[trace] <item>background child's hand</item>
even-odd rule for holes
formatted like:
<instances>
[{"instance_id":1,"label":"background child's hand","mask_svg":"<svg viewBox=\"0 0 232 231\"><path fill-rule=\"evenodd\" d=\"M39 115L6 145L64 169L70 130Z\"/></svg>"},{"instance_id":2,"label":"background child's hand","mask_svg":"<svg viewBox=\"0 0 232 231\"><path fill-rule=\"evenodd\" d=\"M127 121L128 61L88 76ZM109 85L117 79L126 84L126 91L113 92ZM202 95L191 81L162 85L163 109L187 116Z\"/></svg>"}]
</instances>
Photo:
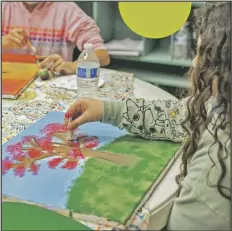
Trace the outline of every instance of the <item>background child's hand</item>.
<instances>
[{"instance_id":1,"label":"background child's hand","mask_svg":"<svg viewBox=\"0 0 232 231\"><path fill-rule=\"evenodd\" d=\"M80 98L82 99L78 99L75 103L71 105L67 111L67 113L71 113L73 116L73 120L72 122L68 124L68 122L65 118L65 126L66 124L69 129L74 129L83 124L90 122L94 122L102 120L104 112L104 102L102 101L92 99L84 98Z\"/></svg>"},{"instance_id":2,"label":"background child's hand","mask_svg":"<svg viewBox=\"0 0 232 231\"><path fill-rule=\"evenodd\" d=\"M8 35L2 36L2 48L5 49L18 48L22 48L26 45L28 41L28 37L26 33L23 29L14 29L7 34Z\"/></svg>"},{"instance_id":3,"label":"background child's hand","mask_svg":"<svg viewBox=\"0 0 232 231\"><path fill-rule=\"evenodd\" d=\"M38 56L37 58L42 61L39 66L39 68L43 68L44 67L48 68L49 71L54 72L65 74L71 74L75 73L76 68L74 64L71 62L65 62L60 55L56 54L48 56L47 57L43 56Z\"/></svg>"}]
</instances>

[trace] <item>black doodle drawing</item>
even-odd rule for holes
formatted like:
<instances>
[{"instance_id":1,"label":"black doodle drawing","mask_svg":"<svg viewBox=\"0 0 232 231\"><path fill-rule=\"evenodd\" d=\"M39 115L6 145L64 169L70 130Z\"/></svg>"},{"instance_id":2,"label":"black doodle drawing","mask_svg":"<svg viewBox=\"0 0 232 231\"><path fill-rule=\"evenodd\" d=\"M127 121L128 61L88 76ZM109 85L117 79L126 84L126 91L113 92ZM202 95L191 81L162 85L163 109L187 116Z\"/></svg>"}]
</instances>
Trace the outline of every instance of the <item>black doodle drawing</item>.
<instances>
[{"instance_id":1,"label":"black doodle drawing","mask_svg":"<svg viewBox=\"0 0 232 231\"><path fill-rule=\"evenodd\" d=\"M179 101L171 100L155 100L151 102L146 102L142 99L124 99L124 105L122 121L122 126L132 133L137 134L147 139L165 139L178 142L182 142L187 136L182 127L181 123L183 119L183 106Z\"/></svg>"}]
</instances>

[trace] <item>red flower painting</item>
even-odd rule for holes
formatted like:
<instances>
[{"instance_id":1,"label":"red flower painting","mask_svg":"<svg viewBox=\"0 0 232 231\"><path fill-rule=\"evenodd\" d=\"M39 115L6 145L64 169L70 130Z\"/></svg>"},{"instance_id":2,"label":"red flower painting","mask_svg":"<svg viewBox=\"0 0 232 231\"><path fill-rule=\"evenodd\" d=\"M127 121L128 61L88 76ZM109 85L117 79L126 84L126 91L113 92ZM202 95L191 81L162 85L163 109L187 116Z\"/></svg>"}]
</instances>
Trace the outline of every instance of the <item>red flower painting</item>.
<instances>
[{"instance_id":1,"label":"red flower painting","mask_svg":"<svg viewBox=\"0 0 232 231\"><path fill-rule=\"evenodd\" d=\"M85 157L81 150L80 145L86 148L93 148L97 146L99 142L97 137L89 137L81 132L76 136L76 140L72 142L66 140L65 136L68 131L67 127L65 125L57 123L53 123L48 125L41 130L42 135L41 137L33 135L29 136L25 136L22 140L14 144L9 145L6 150L9 154L2 162L2 173L5 174L12 169L15 176L19 177L23 177L27 172L31 172L34 176L38 174L41 166L37 163L42 159L49 158L47 163L49 168L52 169L59 167L63 169L70 170L74 169L79 165L79 160ZM54 142L54 137L61 142Z\"/></svg>"},{"instance_id":2,"label":"red flower painting","mask_svg":"<svg viewBox=\"0 0 232 231\"><path fill-rule=\"evenodd\" d=\"M129 157L122 154L116 154L94 150L98 146L99 142L98 137L90 137L82 133L78 128L74 133L75 135L74 140L68 142L67 135L69 131L65 125L57 123L49 124L41 129L41 134L38 136L34 135L26 136L20 141L10 145L6 149L8 156L2 160L2 174L7 174L11 169L16 177L23 177L28 172L34 175L39 174L40 168L40 161L47 158L47 166L52 170L59 168L70 171L76 168L79 164L81 160L87 157L101 158L102 159L116 164L127 165L133 162L133 156Z\"/></svg>"}]
</instances>

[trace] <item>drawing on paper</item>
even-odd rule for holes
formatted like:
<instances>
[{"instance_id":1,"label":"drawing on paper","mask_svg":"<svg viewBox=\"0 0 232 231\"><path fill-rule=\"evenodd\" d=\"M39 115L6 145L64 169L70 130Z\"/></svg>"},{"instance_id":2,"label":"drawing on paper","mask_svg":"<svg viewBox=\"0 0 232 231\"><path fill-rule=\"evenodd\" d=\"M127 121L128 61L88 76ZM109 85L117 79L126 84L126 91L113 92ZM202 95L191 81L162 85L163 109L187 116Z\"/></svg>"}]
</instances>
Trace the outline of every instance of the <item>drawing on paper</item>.
<instances>
[{"instance_id":1,"label":"drawing on paper","mask_svg":"<svg viewBox=\"0 0 232 231\"><path fill-rule=\"evenodd\" d=\"M75 131L75 141L67 142L67 129L63 124L64 113L58 112L52 112L11 140L3 145L3 198L13 198L16 200L31 203L48 208L68 216L72 213L73 218L78 219L83 219L95 222L101 218L109 225L126 224L156 181L159 177L160 173L164 170L168 163L179 147L179 145L162 141L156 142L143 140L129 135L125 131L103 123L92 123L84 125Z\"/></svg>"}]
</instances>

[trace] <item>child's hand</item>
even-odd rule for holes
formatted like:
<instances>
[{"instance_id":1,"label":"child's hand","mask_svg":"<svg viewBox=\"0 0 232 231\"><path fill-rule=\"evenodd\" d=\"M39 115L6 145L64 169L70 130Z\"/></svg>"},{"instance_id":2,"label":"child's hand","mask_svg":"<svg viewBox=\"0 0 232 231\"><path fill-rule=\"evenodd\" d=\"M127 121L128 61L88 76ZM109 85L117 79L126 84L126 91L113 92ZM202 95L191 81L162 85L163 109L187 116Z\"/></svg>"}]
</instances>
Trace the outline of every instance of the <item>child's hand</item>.
<instances>
[{"instance_id":1,"label":"child's hand","mask_svg":"<svg viewBox=\"0 0 232 231\"><path fill-rule=\"evenodd\" d=\"M23 29L14 29L7 34L8 35L2 36L2 45L3 49L19 48L23 48L27 43L28 41L28 37L26 33Z\"/></svg>"},{"instance_id":2,"label":"child's hand","mask_svg":"<svg viewBox=\"0 0 232 231\"><path fill-rule=\"evenodd\" d=\"M90 122L94 122L102 120L104 112L104 105L103 101L93 100L95 99L81 98L83 99L78 99L75 103L71 105L67 111L67 113L69 113L73 115L73 119L71 123L67 123L69 122L65 119L65 126L66 124L68 128L72 130L83 124Z\"/></svg>"},{"instance_id":3,"label":"child's hand","mask_svg":"<svg viewBox=\"0 0 232 231\"><path fill-rule=\"evenodd\" d=\"M60 55L56 54L48 56L47 57L43 56L38 56L37 59L42 61L39 66L39 68L43 68L44 67L48 68L49 71L54 72L65 74L71 74L75 73L75 69L76 69L75 65L71 62L65 62Z\"/></svg>"}]
</instances>

